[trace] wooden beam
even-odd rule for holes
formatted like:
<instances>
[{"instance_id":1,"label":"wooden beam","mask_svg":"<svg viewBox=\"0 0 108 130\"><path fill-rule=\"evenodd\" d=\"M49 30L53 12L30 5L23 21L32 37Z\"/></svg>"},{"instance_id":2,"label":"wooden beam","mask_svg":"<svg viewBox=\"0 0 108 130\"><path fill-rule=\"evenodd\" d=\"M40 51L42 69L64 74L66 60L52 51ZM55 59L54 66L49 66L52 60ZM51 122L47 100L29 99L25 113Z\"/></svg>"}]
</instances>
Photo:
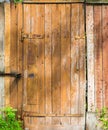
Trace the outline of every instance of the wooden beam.
<instances>
[{"instance_id":1,"label":"wooden beam","mask_svg":"<svg viewBox=\"0 0 108 130\"><path fill-rule=\"evenodd\" d=\"M36 4L40 3L38 4L43 3L47 3L45 4L54 3L54 4L57 3L62 3L60 4L65 3L78 3L76 2L81 3L85 1L83 0L24 0L23 3L38 3Z\"/></svg>"}]
</instances>

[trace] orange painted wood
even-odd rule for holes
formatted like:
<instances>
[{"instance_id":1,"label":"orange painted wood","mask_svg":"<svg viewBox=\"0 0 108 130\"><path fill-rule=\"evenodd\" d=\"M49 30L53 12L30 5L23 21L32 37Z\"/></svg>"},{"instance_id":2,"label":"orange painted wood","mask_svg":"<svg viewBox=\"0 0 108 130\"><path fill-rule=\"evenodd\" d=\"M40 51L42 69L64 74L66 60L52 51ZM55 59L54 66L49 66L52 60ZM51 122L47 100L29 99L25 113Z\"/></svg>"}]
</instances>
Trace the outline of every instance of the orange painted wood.
<instances>
[{"instance_id":1,"label":"orange painted wood","mask_svg":"<svg viewBox=\"0 0 108 130\"><path fill-rule=\"evenodd\" d=\"M108 49L108 43L107 45L108 40L107 36L108 34L108 29L107 25L108 21L108 13L107 15L108 7L107 6L103 6L102 9L102 28L103 26L102 30L102 34L103 48L103 97L104 103L103 101L104 104L103 105L107 107L108 105L108 83L107 85L108 79L108 73L107 75L108 69L108 63L107 58L108 60L108 53L107 55Z\"/></svg>"},{"instance_id":2,"label":"orange painted wood","mask_svg":"<svg viewBox=\"0 0 108 130\"><path fill-rule=\"evenodd\" d=\"M102 72L103 74L102 70L103 72L102 68L103 62L102 64L103 60L102 62L103 59L102 54L103 49L102 51L102 6L95 6L94 9L94 36L95 52L95 86L96 98L96 102L95 100L96 104L96 108L101 109L102 109L103 105L103 84L102 80L103 76Z\"/></svg>"}]
</instances>

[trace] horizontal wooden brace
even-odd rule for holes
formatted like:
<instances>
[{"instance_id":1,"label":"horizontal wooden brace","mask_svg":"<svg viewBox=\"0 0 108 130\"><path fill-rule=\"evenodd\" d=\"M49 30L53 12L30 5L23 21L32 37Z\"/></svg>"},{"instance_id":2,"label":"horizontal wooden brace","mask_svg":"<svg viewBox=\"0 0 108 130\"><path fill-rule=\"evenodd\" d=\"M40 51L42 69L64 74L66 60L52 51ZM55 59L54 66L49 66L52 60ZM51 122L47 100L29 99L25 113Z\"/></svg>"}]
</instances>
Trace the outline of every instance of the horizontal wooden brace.
<instances>
[{"instance_id":1,"label":"horizontal wooden brace","mask_svg":"<svg viewBox=\"0 0 108 130\"><path fill-rule=\"evenodd\" d=\"M23 112L23 117L83 117L85 115L83 114L40 114L32 112Z\"/></svg>"},{"instance_id":2,"label":"horizontal wooden brace","mask_svg":"<svg viewBox=\"0 0 108 130\"><path fill-rule=\"evenodd\" d=\"M84 3L84 0L24 0L23 3L29 3L33 4L31 3L40 4L66 4L73 3L71 4L80 3Z\"/></svg>"}]
</instances>

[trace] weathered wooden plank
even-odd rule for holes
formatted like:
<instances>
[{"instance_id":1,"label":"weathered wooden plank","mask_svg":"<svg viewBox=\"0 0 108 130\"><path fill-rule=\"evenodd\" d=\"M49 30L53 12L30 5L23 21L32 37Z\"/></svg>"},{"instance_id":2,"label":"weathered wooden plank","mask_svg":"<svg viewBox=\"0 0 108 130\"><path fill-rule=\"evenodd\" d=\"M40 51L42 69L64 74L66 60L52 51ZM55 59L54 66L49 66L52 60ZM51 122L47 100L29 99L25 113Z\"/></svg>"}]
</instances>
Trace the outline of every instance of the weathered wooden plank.
<instances>
[{"instance_id":1,"label":"weathered wooden plank","mask_svg":"<svg viewBox=\"0 0 108 130\"><path fill-rule=\"evenodd\" d=\"M78 110L79 106L79 81L80 83L79 76L79 39L77 39L75 38L79 36L79 24L80 26L79 19L79 4L78 4L73 5L72 3L71 7L72 5L71 9L72 7L71 12L71 114L76 113L78 114L79 112L79 108ZM78 126L78 118L71 118L71 124L77 124Z\"/></svg>"},{"instance_id":2,"label":"weathered wooden plank","mask_svg":"<svg viewBox=\"0 0 108 130\"><path fill-rule=\"evenodd\" d=\"M90 112L91 113L88 112L87 114L86 127L87 130L92 130L90 129L95 130L102 130L100 127L98 122L97 121L96 113Z\"/></svg>"},{"instance_id":3,"label":"weathered wooden plank","mask_svg":"<svg viewBox=\"0 0 108 130\"><path fill-rule=\"evenodd\" d=\"M23 110L27 110L30 111L31 109L30 110L30 105L28 101L29 96L28 87L28 63L27 65L28 61L27 62L28 58L28 45L30 41L31 40L25 39L23 43L23 53L24 57L23 62L23 73L24 77L23 82ZM30 33L30 5L27 4L22 7L24 8L23 11L24 11L23 14L24 15L23 18L24 21L22 22L24 23L23 30L25 33ZM30 122L30 118L28 117L26 118L24 118L24 123L25 129L28 122L29 124Z\"/></svg>"},{"instance_id":4,"label":"weathered wooden plank","mask_svg":"<svg viewBox=\"0 0 108 130\"><path fill-rule=\"evenodd\" d=\"M87 10L86 16L86 20L87 36L87 58L88 74L88 106L87 104L88 108L88 111L95 111L95 92L94 77L94 71L95 73L94 66L94 59L95 61L94 56L94 40L93 36L94 34L93 30L94 28L93 13L93 6L87 6L86 12Z\"/></svg>"},{"instance_id":5,"label":"weathered wooden plank","mask_svg":"<svg viewBox=\"0 0 108 130\"><path fill-rule=\"evenodd\" d=\"M70 5L61 5L61 113L69 114L70 112ZM70 123L70 118L62 118L62 121L61 119L62 124L66 124L69 125Z\"/></svg>"},{"instance_id":6,"label":"weathered wooden plank","mask_svg":"<svg viewBox=\"0 0 108 130\"><path fill-rule=\"evenodd\" d=\"M38 83L39 87L38 85L39 89L39 111L40 113L44 113L45 111L45 95L44 90L45 92L44 85L44 74L45 76L44 68L44 64L45 58L44 60L45 55L45 51L44 48L45 50L44 46L45 48L44 43L44 39L40 39L36 40L38 41L38 57L37 59L39 63L38 66ZM45 35L44 32L45 34L44 30L45 32L44 27L44 23L45 17L44 12L45 14L44 10L45 12L45 5L38 5L38 20L37 18L38 22L38 30L37 30L39 35Z\"/></svg>"},{"instance_id":7,"label":"weathered wooden plank","mask_svg":"<svg viewBox=\"0 0 108 130\"><path fill-rule=\"evenodd\" d=\"M46 100L46 105L45 103L46 107L46 114L51 113L52 113L52 99L51 84L51 35L52 37L51 32L51 6L53 5L49 4L47 5L45 5L45 90L46 88L45 94L46 92L45 96ZM51 117L46 117L46 125L52 124L51 123Z\"/></svg>"},{"instance_id":8,"label":"weathered wooden plank","mask_svg":"<svg viewBox=\"0 0 108 130\"><path fill-rule=\"evenodd\" d=\"M4 70L4 26L5 24L4 21L5 23L4 19L5 21L4 14L4 7L2 3L0 6L0 71L3 72ZM4 78L2 77L0 77L0 108L4 106Z\"/></svg>"},{"instance_id":9,"label":"weathered wooden plank","mask_svg":"<svg viewBox=\"0 0 108 130\"><path fill-rule=\"evenodd\" d=\"M80 76L80 80L79 93L79 112L80 114L84 114L85 116L85 112L86 106L85 108L86 101L85 103L86 93L86 58L85 43L85 28L84 13L84 9L83 4L79 6L79 15L80 13L79 19L80 23L79 27L80 25L79 29L80 33L79 35L80 35L79 52L79 65L80 71L79 69L80 73L79 71L80 75L79 73ZM81 117L79 120L79 124L82 125L86 124L85 123L85 117Z\"/></svg>"},{"instance_id":10,"label":"weathered wooden plank","mask_svg":"<svg viewBox=\"0 0 108 130\"><path fill-rule=\"evenodd\" d=\"M44 78L45 74L45 69L44 71L45 63L45 39L43 38L41 39L37 39L37 69L38 73L37 73L38 91L38 102L39 106L38 111L40 113L45 113L45 76ZM41 4L37 5L36 4L37 13L36 11L37 15L37 19L35 19L39 22L36 23L36 32L37 34L45 36L45 29L44 31L45 24L44 26L45 22L45 6L44 4L40 5ZM38 118L39 123L37 124L44 124L45 122L45 118Z\"/></svg>"},{"instance_id":11,"label":"weathered wooden plank","mask_svg":"<svg viewBox=\"0 0 108 130\"><path fill-rule=\"evenodd\" d=\"M102 35L103 49L103 105L107 107L108 107L108 59L107 61L108 57L108 43L107 45L108 41L108 36L107 38L108 32L108 25L107 27L108 19L108 15L107 10L108 12L108 6L103 6L102 9Z\"/></svg>"},{"instance_id":12,"label":"weathered wooden plank","mask_svg":"<svg viewBox=\"0 0 108 130\"><path fill-rule=\"evenodd\" d=\"M102 17L101 10L102 12L101 8L103 7L99 6L94 6L94 42L95 46L94 44L95 50L95 86L96 100L95 99L96 104L96 108L101 109L103 106L103 97L102 99L103 95L103 84L102 80L103 76L102 72L103 74L102 69L103 68L102 65L103 60L102 57L102 19L101 15Z\"/></svg>"},{"instance_id":13,"label":"weathered wooden plank","mask_svg":"<svg viewBox=\"0 0 108 130\"><path fill-rule=\"evenodd\" d=\"M29 93L28 97L28 101L29 105L33 105L36 110L35 106L36 107L35 105L37 105L37 69L36 64L37 54L36 56L37 46L36 39L31 39L30 41L29 39L28 48L28 55L27 59L28 75L28 85L27 90ZM36 13L36 9L35 5L30 5L30 24L29 22L30 26L29 24L30 28L30 33L35 34L36 34L36 30L35 32L36 28L35 24L36 22L36 16L35 18Z\"/></svg>"},{"instance_id":14,"label":"weathered wooden plank","mask_svg":"<svg viewBox=\"0 0 108 130\"><path fill-rule=\"evenodd\" d=\"M75 125L71 126L67 126L57 125L58 126L52 125L46 125L48 126L42 125L37 125L37 126L33 124L34 125L31 125L27 124L27 127L31 129L29 130L41 130L39 129L44 130L84 130L84 126L80 125L80 126Z\"/></svg>"},{"instance_id":15,"label":"weathered wooden plank","mask_svg":"<svg viewBox=\"0 0 108 130\"><path fill-rule=\"evenodd\" d=\"M10 72L10 44L11 46L10 39L10 4L8 3L6 3L4 4L5 8L5 28L6 26L5 31L5 45L4 49L5 59L4 63L5 65L5 72ZM10 104L10 80L7 76L7 78L5 78L5 106L9 106Z\"/></svg>"},{"instance_id":16,"label":"weathered wooden plank","mask_svg":"<svg viewBox=\"0 0 108 130\"><path fill-rule=\"evenodd\" d=\"M11 43L10 50L11 48L10 55L10 72L17 72L17 7L16 9L14 4L12 4L10 5L11 11L10 9L11 17L11 33L10 31L11 35ZM18 94L17 84L18 82L16 78L11 78L10 89L10 96L11 106L15 108L17 108L18 103L17 100L18 100L17 95L18 97L17 93Z\"/></svg>"},{"instance_id":17,"label":"weathered wooden plank","mask_svg":"<svg viewBox=\"0 0 108 130\"><path fill-rule=\"evenodd\" d=\"M61 53L60 34L61 36L60 31L60 13L61 9L60 7L62 6L55 4L52 6L52 97L53 95L52 101L53 109L52 107L53 113L55 113L59 114L61 111ZM59 124L60 124L60 118L56 118L57 117L53 118L53 119L52 123L56 125Z\"/></svg>"},{"instance_id":18,"label":"weathered wooden plank","mask_svg":"<svg viewBox=\"0 0 108 130\"><path fill-rule=\"evenodd\" d=\"M20 4L17 5L18 11L18 20L17 18L18 22L18 26L17 24L18 28L18 42L17 46L18 50L17 53L18 57L17 61L18 65L18 73L21 73L22 75L23 71L23 65L22 67L23 56L22 51L23 47L23 43L21 41L21 34L22 24L22 20L21 19L23 18L22 13L23 13L22 10L22 5ZM23 81L21 77L20 80L18 82L18 110L21 114L22 106L22 105L23 101L22 103L23 97Z\"/></svg>"}]
</instances>

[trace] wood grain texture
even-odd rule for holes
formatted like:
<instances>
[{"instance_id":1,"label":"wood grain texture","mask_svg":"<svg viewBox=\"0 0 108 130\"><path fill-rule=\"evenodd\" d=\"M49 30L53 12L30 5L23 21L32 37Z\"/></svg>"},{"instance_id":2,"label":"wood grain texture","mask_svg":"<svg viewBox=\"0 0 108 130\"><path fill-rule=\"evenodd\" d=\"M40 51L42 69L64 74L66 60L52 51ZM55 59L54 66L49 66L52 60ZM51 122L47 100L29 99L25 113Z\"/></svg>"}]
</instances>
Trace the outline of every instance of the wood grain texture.
<instances>
[{"instance_id":1,"label":"wood grain texture","mask_svg":"<svg viewBox=\"0 0 108 130\"><path fill-rule=\"evenodd\" d=\"M93 17L94 19L93 14L93 6L87 6L86 12L87 10L86 16L86 20L87 36L87 57L88 61L87 59L88 74L88 111L95 111L95 84L94 77L95 73L93 72L95 72L94 67L94 59L95 61L94 56L94 40L93 35L94 37L94 30L93 32L94 28L94 24Z\"/></svg>"},{"instance_id":2,"label":"wood grain texture","mask_svg":"<svg viewBox=\"0 0 108 130\"><path fill-rule=\"evenodd\" d=\"M108 68L108 63L107 58L108 60L108 53L107 55L108 50L108 46L107 41L108 43L108 36L107 38L108 32L108 25L107 27L108 20L108 16L107 12L108 10L108 6L103 6L102 9L102 35L103 49L103 105L107 107L108 105L108 74L107 76Z\"/></svg>"},{"instance_id":3,"label":"wood grain texture","mask_svg":"<svg viewBox=\"0 0 108 130\"><path fill-rule=\"evenodd\" d=\"M11 26L9 25L11 25L10 22L10 17L11 19L10 12L10 4L9 3L5 3L4 7L5 9L5 28L6 26L5 31L5 44L4 49L5 59L4 63L5 61L5 72L10 72L10 44L11 46L10 40L11 36L9 35L11 34L10 31ZM5 78L5 106L9 106L10 104L10 80L7 76L7 78Z\"/></svg>"},{"instance_id":4,"label":"wood grain texture","mask_svg":"<svg viewBox=\"0 0 108 130\"><path fill-rule=\"evenodd\" d=\"M15 92L11 92L11 106L18 107L19 113L21 109L31 115L28 116L24 115L24 122L25 128L29 128L31 130L35 130L46 129L50 130L54 129L69 130L83 130L85 123L85 86L85 50L84 27L84 10L83 5L75 4L25 4L23 5L19 4L15 7L11 4L11 16L13 16L10 21L12 26L11 27L11 41L10 50L12 50L10 60L12 64L11 71L17 71L22 74L22 78L14 84L19 86L17 87L11 86ZM23 28L23 33L29 36L35 36L35 38L31 37L25 37L21 42L21 28ZM41 115L49 114L56 114L53 116L42 116L38 117L33 116L34 112ZM78 114L82 115L77 117L76 116ZM12 98L15 94L15 99ZM10 81L13 82L14 78ZM71 116L67 116L71 114ZM60 116L55 115L57 114Z\"/></svg>"},{"instance_id":5,"label":"wood grain texture","mask_svg":"<svg viewBox=\"0 0 108 130\"><path fill-rule=\"evenodd\" d=\"M79 17L80 25L79 29L81 38L79 42L79 69L80 81L79 85L80 83L79 92L79 113L83 113L85 117L85 108L86 100L85 102L86 94L86 81L85 83L86 79L86 61L85 57L86 59L86 53L85 46L86 42L85 44L85 37L86 39L85 34L85 27L84 12L84 5L80 5L79 8ZM81 117L79 120L79 124L83 124L81 125L85 124L85 120L84 117Z\"/></svg>"},{"instance_id":6,"label":"wood grain texture","mask_svg":"<svg viewBox=\"0 0 108 130\"><path fill-rule=\"evenodd\" d=\"M70 96L70 79L71 75L70 70L70 44L71 46L70 39L70 10L71 6L69 5L61 5L61 113L69 114L70 112L70 99L71 101ZM62 118L61 122L63 123L61 124L65 124L69 125L70 123L70 118Z\"/></svg>"},{"instance_id":7,"label":"wood grain texture","mask_svg":"<svg viewBox=\"0 0 108 130\"><path fill-rule=\"evenodd\" d=\"M96 114L91 112L89 113L88 111L87 115L86 126L86 130L92 130L90 129L95 130L102 130L99 125L96 124L98 124Z\"/></svg>"},{"instance_id":8,"label":"wood grain texture","mask_svg":"<svg viewBox=\"0 0 108 130\"><path fill-rule=\"evenodd\" d=\"M36 112L40 114L45 114L43 113L50 114L66 114L65 118L61 116L60 117L56 116L50 117L49 116L43 117L31 117L29 118L25 117L26 123L26 128L27 126L33 129L40 129L38 128L46 129L46 126L54 125L47 128L50 130L51 128L62 129L67 129L69 130L74 128L84 130L85 119L84 114L85 108L84 106L85 100L84 96L85 92L85 62L84 64L85 58L85 47L84 38L82 38L84 34L84 19L83 6L79 6L78 4L74 5L67 4L67 5L56 4L50 5L52 4L39 4L37 5L30 5L30 24L31 32L27 31L26 33L36 34L43 35L42 39L37 38L29 40L30 39L24 39L29 41L29 48L31 48L28 62L29 68L26 69L31 71L29 72L37 74L37 81L36 83L29 81L29 84L27 84L27 91L32 95L28 95L30 99L28 104L26 106L28 112ZM78 118L72 117L67 116L67 114L83 114L83 116ZM27 21L28 17L29 16L25 15L25 20ZM36 78L32 75L33 80ZM74 87L75 88L74 95L73 93ZM37 128L35 124L38 124ZM80 36L81 38L76 39ZM70 72L72 68L72 73ZM77 19L74 17L77 16ZM34 47L37 46L37 49ZM45 35L45 40L44 38ZM81 77L81 82L80 80Z\"/></svg>"},{"instance_id":9,"label":"wood grain texture","mask_svg":"<svg viewBox=\"0 0 108 130\"><path fill-rule=\"evenodd\" d=\"M27 2L31 3L29 2L33 3L31 2L42 3L62 3L60 4L64 3L67 3L74 2L72 3L77 2L84 2L84 0L24 0L24 2Z\"/></svg>"},{"instance_id":10,"label":"wood grain texture","mask_svg":"<svg viewBox=\"0 0 108 130\"><path fill-rule=\"evenodd\" d=\"M22 20L19 19L22 19L22 12L23 14L22 8L23 10L22 4L18 4L17 6L18 10L18 26L17 24L18 28L17 26L18 32L18 38L17 49L18 47L17 55L18 59L17 60L17 65L18 63L17 68L18 66L17 70L18 68L18 73L22 73L21 74L23 73L23 68L22 64L23 58L23 45L21 41L21 34L22 24ZM18 110L20 113L19 114L23 113L22 112L23 97L23 81L22 76L18 82Z\"/></svg>"},{"instance_id":11,"label":"wood grain texture","mask_svg":"<svg viewBox=\"0 0 108 130\"><path fill-rule=\"evenodd\" d=\"M24 54L23 59L24 57L23 62L23 73L24 77L23 82L23 110L27 110L30 111L31 109L30 102L29 104L30 93L31 95L30 91L31 89L27 87L31 87L30 84L28 77L28 63L27 65L28 61L28 47L30 43L30 40L25 39L23 43L23 56ZM30 33L30 10L31 12L30 7L30 5L26 4L28 5L24 5L23 8L23 12L24 10L23 15L23 22L24 24L23 29L25 33ZM27 118L24 118L24 125L26 128L26 126L29 122L31 125L31 120L28 116Z\"/></svg>"},{"instance_id":12,"label":"wood grain texture","mask_svg":"<svg viewBox=\"0 0 108 130\"><path fill-rule=\"evenodd\" d=\"M5 25L4 11L4 7L2 3L0 6L0 71L3 72L4 70L4 31L5 27L4 29ZM4 94L4 77L0 77L0 108L4 106L4 100L5 102L4 96L5 92Z\"/></svg>"},{"instance_id":13,"label":"wood grain texture","mask_svg":"<svg viewBox=\"0 0 108 130\"><path fill-rule=\"evenodd\" d=\"M103 52L102 47L102 16L101 18L102 14L102 6L95 6L94 9L94 42L95 46L94 44L95 51L94 49L95 53L95 90L96 96L95 100L96 104L96 108L101 109L102 109L103 105L103 84L102 80L103 76L103 71L102 73L103 69L102 71L103 67L102 67L103 65L102 60L103 57L102 50Z\"/></svg>"},{"instance_id":14,"label":"wood grain texture","mask_svg":"<svg viewBox=\"0 0 108 130\"><path fill-rule=\"evenodd\" d=\"M61 21L60 16L60 5L54 4L52 7L52 107L53 105L52 111L53 113L57 113L57 114L61 113L61 48L60 41L61 43L60 34L60 28L61 30L60 23L61 22L60 19ZM57 117L53 118L53 124L55 125L60 124L60 118L55 118Z\"/></svg>"},{"instance_id":15,"label":"wood grain texture","mask_svg":"<svg viewBox=\"0 0 108 130\"><path fill-rule=\"evenodd\" d=\"M79 22L79 4L74 4L76 5L71 5L71 9L72 7L71 12L71 114L74 113L79 113L79 86L80 88L79 84L80 80L79 79L79 44L80 42L78 41L80 40L75 38L79 36L79 27L80 23ZM78 118L74 119L75 118L71 118L71 124L78 124Z\"/></svg>"},{"instance_id":16,"label":"wood grain texture","mask_svg":"<svg viewBox=\"0 0 108 130\"><path fill-rule=\"evenodd\" d=\"M17 73L17 32L18 34L17 29L17 21L18 23L17 18L17 13L18 15L17 10L17 9L14 4L10 4L10 8L11 8L10 12L11 16L11 33L10 31L11 35L11 38L10 43L11 41L10 50L11 48L10 53L10 72L13 72ZM11 78L10 85L10 94L11 106L15 108L19 107L18 106L18 85L17 87L18 80L15 78Z\"/></svg>"},{"instance_id":17,"label":"wood grain texture","mask_svg":"<svg viewBox=\"0 0 108 130\"><path fill-rule=\"evenodd\" d=\"M46 96L45 94L46 100L46 105L45 103L46 109L46 114L51 113L52 113L52 98L51 83L51 76L52 78L51 74L52 70L51 72L51 66L52 68L51 63L51 38L52 34L51 33L51 6L53 5L49 4L47 5L45 5L45 90ZM52 119L50 118L52 117L46 117L46 125L52 124L51 123Z\"/></svg>"}]
</instances>

